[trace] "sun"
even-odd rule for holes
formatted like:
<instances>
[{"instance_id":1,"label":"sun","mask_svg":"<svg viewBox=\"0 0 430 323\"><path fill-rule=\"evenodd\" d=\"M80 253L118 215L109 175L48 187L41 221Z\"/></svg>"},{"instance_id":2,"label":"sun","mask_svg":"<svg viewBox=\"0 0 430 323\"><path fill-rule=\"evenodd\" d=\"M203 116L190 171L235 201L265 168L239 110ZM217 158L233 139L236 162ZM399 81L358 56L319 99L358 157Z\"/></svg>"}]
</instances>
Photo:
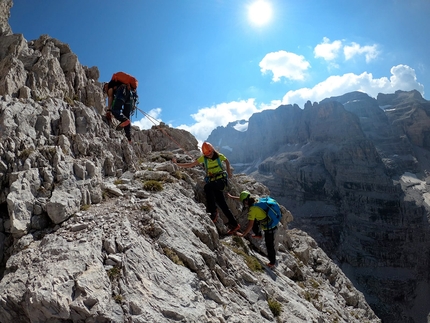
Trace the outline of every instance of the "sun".
<instances>
[{"instance_id":1,"label":"sun","mask_svg":"<svg viewBox=\"0 0 430 323\"><path fill-rule=\"evenodd\" d=\"M249 5L248 10L248 17L251 22L256 25L261 26L267 23L271 20L272 14L272 8L270 3L264 0L258 0Z\"/></svg>"}]
</instances>

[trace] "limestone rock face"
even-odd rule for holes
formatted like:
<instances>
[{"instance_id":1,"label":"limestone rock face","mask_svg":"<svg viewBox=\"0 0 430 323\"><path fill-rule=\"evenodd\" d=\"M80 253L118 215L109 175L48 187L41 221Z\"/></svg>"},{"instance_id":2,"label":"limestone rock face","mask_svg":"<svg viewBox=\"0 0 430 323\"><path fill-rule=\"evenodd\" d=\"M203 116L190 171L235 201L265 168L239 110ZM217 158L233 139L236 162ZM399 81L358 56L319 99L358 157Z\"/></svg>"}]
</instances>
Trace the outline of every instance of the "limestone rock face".
<instances>
[{"instance_id":1,"label":"limestone rock face","mask_svg":"<svg viewBox=\"0 0 430 323\"><path fill-rule=\"evenodd\" d=\"M251 174L254 178L268 186L274 196L294 214L292 226L304 230L313 236L321 247L338 262L359 289L363 291L372 307L380 317L389 322L424 322L430 310L421 306L430 298L428 278L430 262L429 250L430 236L429 222L430 216L429 184L430 180L430 102L423 99L417 91L398 91L393 94L379 94L377 100L359 92L353 92L312 104L308 102L303 110L293 106L281 106L277 109L256 114L250 118L247 131L241 132L234 130L236 124L231 123L226 130L220 127L213 131L207 140L213 143L225 154L236 169Z\"/></svg>"},{"instance_id":2,"label":"limestone rock face","mask_svg":"<svg viewBox=\"0 0 430 323\"><path fill-rule=\"evenodd\" d=\"M0 8L0 95L7 95L20 98L31 98L37 102L49 98L55 98L62 99L69 103L78 101L94 108L101 113L104 107L104 100L101 85L98 81L99 73L97 66L89 68L80 64L77 56L71 50L68 45L47 35L42 35L37 40L27 41L22 34L12 34L8 22L12 1L0 1Z\"/></svg>"},{"instance_id":3,"label":"limestone rock face","mask_svg":"<svg viewBox=\"0 0 430 323\"><path fill-rule=\"evenodd\" d=\"M13 35L4 22L0 41L0 322L203 322L354 322L381 322L367 303L363 295L316 243L312 238L302 231L287 229L293 215L282 205L283 217L277 231L276 242L278 266L274 271L265 267L267 250L263 241L250 238L226 237L225 217L221 212L219 221L215 225L206 213L204 203L204 171L200 168L179 170L172 160L191 161L199 155L197 141L190 133L161 124L149 130L132 129L132 144L128 143L122 131L117 131L101 115L103 104L98 69L83 67L68 45L46 35L28 43L22 35ZM234 195L247 188L257 197L270 194L267 187L248 176L238 175L230 180L230 192ZM242 227L247 226L247 213L235 199L227 200ZM7 21L11 2L0 1L1 22ZM334 103L330 108L339 109Z\"/></svg>"},{"instance_id":4,"label":"limestone rock face","mask_svg":"<svg viewBox=\"0 0 430 323\"><path fill-rule=\"evenodd\" d=\"M278 265L275 272L261 266L268 261L264 242L224 236L227 230L224 215L215 226L205 212L203 188L204 171L199 168L180 171L171 161L174 157L181 161L192 160L198 156L197 140L186 131L170 128L164 125L143 131L133 128L131 146L122 133L110 128L95 108L76 101L72 106L58 98L37 101L6 96L0 100L0 288L0 322L169 322L173 321L196 322L267 322L273 321L276 313L281 321L311 322L380 322L365 300L363 295L307 234L298 230L287 230L292 214L282 206L284 215L277 233ZM231 181L231 193L237 195L242 189L250 189L257 197L269 194L267 187L249 177L237 175ZM247 225L247 215L235 200L229 198L228 202L243 227ZM283 312L276 312L273 304L280 306Z\"/></svg>"},{"instance_id":5,"label":"limestone rock face","mask_svg":"<svg viewBox=\"0 0 430 323\"><path fill-rule=\"evenodd\" d=\"M296 105L281 106L275 110L267 110L254 114L249 120L247 131L241 132L234 130L236 124L232 123L226 129L219 127L212 132L208 139L213 144L228 155L229 159L233 160L238 171L244 171L249 173L257 169L263 160L278 153L283 153L290 150L295 151L297 145L301 146L305 143L314 141L339 142L348 137L355 139L364 138L357 116L345 110L340 103L332 101L322 105L307 103L303 110Z\"/></svg>"},{"instance_id":6,"label":"limestone rock face","mask_svg":"<svg viewBox=\"0 0 430 323\"><path fill-rule=\"evenodd\" d=\"M102 198L101 186L104 176L112 176L120 172L136 168L138 160L157 147L161 148L172 147L172 141L166 136L162 137L163 131L177 137L183 148L189 150L197 150L197 140L190 134L183 131L166 127L155 130L133 130L133 145L125 144L124 133L116 131L108 126L94 107L88 107L77 101L72 107L62 100L54 99L38 102L31 99L24 100L12 99L8 101L5 97L0 103L0 153L1 160L0 181L2 187L0 198L0 204L7 202L10 221L10 231L17 237L27 234L32 228L32 217L35 203L56 224L61 223L79 210L80 206L100 202Z\"/></svg>"},{"instance_id":7,"label":"limestone rock face","mask_svg":"<svg viewBox=\"0 0 430 323\"><path fill-rule=\"evenodd\" d=\"M2 232L5 238L1 281L0 279L0 322L58 322L63 321L86 322L221 322L272 322L276 320L283 322L380 322L366 302L363 295L307 234L299 230L287 230L292 215L282 206L284 216L279 226L276 240L278 265L275 271L261 267L267 261L264 243L235 237L223 237L227 229L221 221L214 225L205 211L203 202L195 198L202 184L202 171L197 169L179 171L169 160L174 157L182 160L190 157L179 152L165 151L149 152L137 171L126 171L118 177L103 177L104 196L102 202L83 208L55 226L49 224L13 240L7 229ZM246 187L259 197L268 193L267 187L244 175L233 177L230 190L234 195ZM229 199L229 203L241 225L246 226L247 216L237 201ZM145 183L157 181L163 187L159 191L146 188Z\"/></svg>"},{"instance_id":8,"label":"limestone rock face","mask_svg":"<svg viewBox=\"0 0 430 323\"><path fill-rule=\"evenodd\" d=\"M12 33L12 31L8 22L8 20L10 16L10 10L13 5L13 4L12 0L1 0L0 3L0 36L4 35L8 35Z\"/></svg>"}]
</instances>

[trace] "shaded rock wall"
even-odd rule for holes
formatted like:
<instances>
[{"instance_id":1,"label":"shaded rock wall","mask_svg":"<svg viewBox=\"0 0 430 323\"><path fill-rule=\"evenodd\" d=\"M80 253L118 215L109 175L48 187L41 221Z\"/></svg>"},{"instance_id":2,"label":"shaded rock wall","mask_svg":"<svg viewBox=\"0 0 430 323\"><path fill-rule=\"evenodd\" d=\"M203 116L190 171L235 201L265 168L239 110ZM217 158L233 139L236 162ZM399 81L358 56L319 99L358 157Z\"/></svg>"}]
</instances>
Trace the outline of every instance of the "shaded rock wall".
<instances>
[{"instance_id":1,"label":"shaded rock wall","mask_svg":"<svg viewBox=\"0 0 430 323\"><path fill-rule=\"evenodd\" d=\"M310 233L331 257L336 260L365 294L378 315L389 322L423 322L430 311L430 306L419 307L429 298L429 219L430 203L428 189L430 165L429 137L430 121L430 102L424 100L417 91L404 92L400 91L393 94L380 94L376 100L363 93L355 92L324 100L319 103L308 103L302 111L293 106L281 106L277 109L256 114L250 117L248 131L232 134L234 122L225 129L221 127L213 131L207 140L213 143L225 154L236 169L248 173L269 187L273 195L285 205L294 215L295 220L292 225ZM278 126L272 127L275 118Z\"/></svg>"}]
</instances>

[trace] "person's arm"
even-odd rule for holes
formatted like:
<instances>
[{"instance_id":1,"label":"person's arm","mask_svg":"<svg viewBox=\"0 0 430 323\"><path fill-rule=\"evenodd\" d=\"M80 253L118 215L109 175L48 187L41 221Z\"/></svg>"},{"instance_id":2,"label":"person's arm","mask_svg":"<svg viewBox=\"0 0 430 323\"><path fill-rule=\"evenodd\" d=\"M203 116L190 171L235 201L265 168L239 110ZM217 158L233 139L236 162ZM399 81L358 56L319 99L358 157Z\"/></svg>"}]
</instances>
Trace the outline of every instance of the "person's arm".
<instances>
[{"instance_id":1,"label":"person's arm","mask_svg":"<svg viewBox=\"0 0 430 323\"><path fill-rule=\"evenodd\" d=\"M176 158L172 159L172 162L176 164L177 166L185 168L191 168L198 165L199 163L196 159L194 162L188 163L177 163L176 159L174 159Z\"/></svg>"},{"instance_id":2,"label":"person's arm","mask_svg":"<svg viewBox=\"0 0 430 323\"><path fill-rule=\"evenodd\" d=\"M110 110L112 108L113 98L113 88L109 88L107 91L108 101L107 110Z\"/></svg>"},{"instance_id":3,"label":"person's arm","mask_svg":"<svg viewBox=\"0 0 430 323\"><path fill-rule=\"evenodd\" d=\"M254 220L249 220L248 224L244 232L243 233L237 232L236 235L240 237L243 237L247 235L252 229L254 222Z\"/></svg>"},{"instance_id":4,"label":"person's arm","mask_svg":"<svg viewBox=\"0 0 430 323\"><path fill-rule=\"evenodd\" d=\"M232 178L232 173L229 161L226 157L225 161L227 173L229 178Z\"/></svg>"},{"instance_id":5,"label":"person's arm","mask_svg":"<svg viewBox=\"0 0 430 323\"><path fill-rule=\"evenodd\" d=\"M227 193L227 195L228 197L236 200L240 200L240 197L238 196L234 196L229 193Z\"/></svg>"}]
</instances>

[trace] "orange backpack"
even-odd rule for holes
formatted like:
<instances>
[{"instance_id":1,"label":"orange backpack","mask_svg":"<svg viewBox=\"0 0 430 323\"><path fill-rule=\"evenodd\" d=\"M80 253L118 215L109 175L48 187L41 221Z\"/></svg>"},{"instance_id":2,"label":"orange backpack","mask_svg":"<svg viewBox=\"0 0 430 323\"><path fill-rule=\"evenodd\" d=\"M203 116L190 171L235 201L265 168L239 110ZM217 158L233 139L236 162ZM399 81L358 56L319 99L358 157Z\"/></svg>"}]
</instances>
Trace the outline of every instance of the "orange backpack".
<instances>
[{"instance_id":1,"label":"orange backpack","mask_svg":"<svg viewBox=\"0 0 430 323\"><path fill-rule=\"evenodd\" d=\"M128 84L130 85L132 89L136 90L138 86L138 80L134 77L124 72L118 72L114 74L113 73L112 80L114 81L118 81L124 84Z\"/></svg>"}]
</instances>

